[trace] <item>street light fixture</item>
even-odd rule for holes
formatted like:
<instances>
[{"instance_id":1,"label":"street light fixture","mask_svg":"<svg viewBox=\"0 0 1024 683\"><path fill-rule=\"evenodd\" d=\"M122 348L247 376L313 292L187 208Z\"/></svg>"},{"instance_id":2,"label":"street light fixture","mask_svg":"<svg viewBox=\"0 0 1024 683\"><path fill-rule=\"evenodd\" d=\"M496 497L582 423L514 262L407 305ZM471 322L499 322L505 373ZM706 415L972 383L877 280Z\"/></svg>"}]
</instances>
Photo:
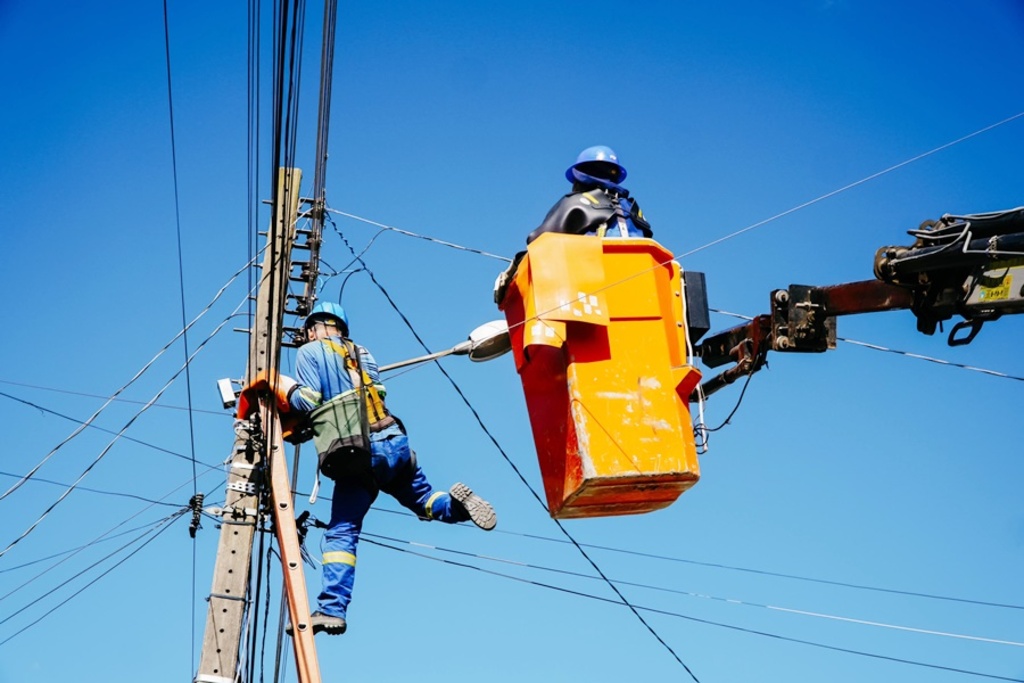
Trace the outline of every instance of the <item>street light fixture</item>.
<instances>
[{"instance_id":1,"label":"street light fixture","mask_svg":"<svg viewBox=\"0 0 1024 683\"><path fill-rule=\"evenodd\" d=\"M481 362L493 359L511 350L511 343L506 321L496 320L484 324L476 328L469 334L468 339L447 350L434 353L382 366L378 369L383 372L438 359L450 355L468 355L471 361Z\"/></svg>"}]
</instances>

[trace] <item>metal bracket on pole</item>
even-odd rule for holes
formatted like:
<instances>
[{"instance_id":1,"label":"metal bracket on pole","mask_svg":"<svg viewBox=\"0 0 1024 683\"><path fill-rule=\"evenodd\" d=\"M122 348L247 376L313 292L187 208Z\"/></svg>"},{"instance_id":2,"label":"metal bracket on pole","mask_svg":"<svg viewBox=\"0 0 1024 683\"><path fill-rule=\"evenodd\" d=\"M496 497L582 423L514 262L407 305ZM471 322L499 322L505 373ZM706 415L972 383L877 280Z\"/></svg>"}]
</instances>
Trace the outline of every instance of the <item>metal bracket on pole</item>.
<instances>
[{"instance_id":1,"label":"metal bracket on pole","mask_svg":"<svg viewBox=\"0 0 1024 683\"><path fill-rule=\"evenodd\" d=\"M255 494L257 489L256 484L249 482L229 482L227 485L227 489L251 495Z\"/></svg>"}]
</instances>

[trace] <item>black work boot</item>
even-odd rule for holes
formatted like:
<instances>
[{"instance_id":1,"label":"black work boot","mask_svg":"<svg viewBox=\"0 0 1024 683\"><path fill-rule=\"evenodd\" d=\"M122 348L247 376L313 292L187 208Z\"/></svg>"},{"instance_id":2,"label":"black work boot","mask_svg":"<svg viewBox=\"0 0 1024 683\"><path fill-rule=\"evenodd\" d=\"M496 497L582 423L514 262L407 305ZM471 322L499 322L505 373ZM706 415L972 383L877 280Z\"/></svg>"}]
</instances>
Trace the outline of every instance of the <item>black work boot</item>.
<instances>
[{"instance_id":1,"label":"black work boot","mask_svg":"<svg viewBox=\"0 0 1024 683\"><path fill-rule=\"evenodd\" d=\"M347 624L344 618L327 615L318 611L312 613L310 620L312 627L312 631L314 635L320 632L325 632L331 635L339 635L344 633L347 628ZM290 621L285 625L285 631L289 636L293 635L293 627Z\"/></svg>"},{"instance_id":2,"label":"black work boot","mask_svg":"<svg viewBox=\"0 0 1024 683\"><path fill-rule=\"evenodd\" d=\"M340 635L346 632L347 624L345 618L328 615L317 611L312 613L311 618L313 633L325 632L331 635Z\"/></svg>"},{"instance_id":3,"label":"black work boot","mask_svg":"<svg viewBox=\"0 0 1024 683\"><path fill-rule=\"evenodd\" d=\"M451 487L450 491L453 507L461 509L470 520L480 528L488 531L494 529L496 525L496 513L489 503L474 493L465 484L457 483Z\"/></svg>"}]
</instances>

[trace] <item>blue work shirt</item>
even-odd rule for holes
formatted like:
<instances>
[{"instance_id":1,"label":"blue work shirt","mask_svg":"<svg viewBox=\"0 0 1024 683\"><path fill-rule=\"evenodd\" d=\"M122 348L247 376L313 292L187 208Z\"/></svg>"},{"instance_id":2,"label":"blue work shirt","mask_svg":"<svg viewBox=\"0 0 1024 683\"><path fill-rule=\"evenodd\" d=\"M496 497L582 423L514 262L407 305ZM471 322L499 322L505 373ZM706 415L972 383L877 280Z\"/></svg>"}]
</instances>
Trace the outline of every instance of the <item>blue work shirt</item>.
<instances>
[{"instance_id":1,"label":"blue work shirt","mask_svg":"<svg viewBox=\"0 0 1024 683\"><path fill-rule=\"evenodd\" d=\"M328 340L338 345L343 345L345 340L340 336L333 336L326 339L309 342L300 347L297 353L295 364L295 374L299 385L295 391L291 392L290 403L293 409L308 413L340 394L350 391L355 388L344 358L327 344ZM383 386L380 382L378 364L366 348L356 344L360 364L383 399L385 391Z\"/></svg>"}]
</instances>

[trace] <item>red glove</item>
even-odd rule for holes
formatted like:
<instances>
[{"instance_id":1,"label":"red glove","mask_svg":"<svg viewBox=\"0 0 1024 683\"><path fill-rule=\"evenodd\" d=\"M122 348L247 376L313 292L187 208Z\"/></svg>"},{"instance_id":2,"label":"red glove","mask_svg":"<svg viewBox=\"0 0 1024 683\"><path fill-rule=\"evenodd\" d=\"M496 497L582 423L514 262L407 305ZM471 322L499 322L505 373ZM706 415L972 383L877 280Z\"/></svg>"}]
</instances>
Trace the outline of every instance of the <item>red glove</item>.
<instances>
[{"instance_id":1,"label":"red glove","mask_svg":"<svg viewBox=\"0 0 1024 683\"><path fill-rule=\"evenodd\" d=\"M289 393L298 386L297 381L288 376L279 374L272 370L264 370L259 372L250 384L243 389L239 397L237 415L238 419L245 419L256 410L259 404L259 394L265 391L272 391L275 396L279 413L285 413L290 410Z\"/></svg>"}]
</instances>

